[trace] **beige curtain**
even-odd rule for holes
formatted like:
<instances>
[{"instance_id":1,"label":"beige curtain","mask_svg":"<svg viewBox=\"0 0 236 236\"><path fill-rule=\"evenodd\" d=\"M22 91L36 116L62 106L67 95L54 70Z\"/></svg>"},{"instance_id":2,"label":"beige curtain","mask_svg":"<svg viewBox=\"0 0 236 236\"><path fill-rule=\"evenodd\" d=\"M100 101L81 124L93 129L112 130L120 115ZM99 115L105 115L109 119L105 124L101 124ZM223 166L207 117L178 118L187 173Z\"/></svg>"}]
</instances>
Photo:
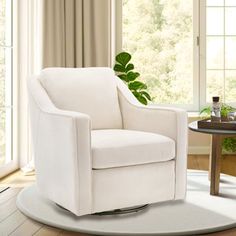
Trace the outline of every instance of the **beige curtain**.
<instances>
[{"instance_id":1,"label":"beige curtain","mask_svg":"<svg viewBox=\"0 0 236 236\"><path fill-rule=\"evenodd\" d=\"M111 58L111 4L111 0L43 0L43 22L42 63L43 67L78 67L101 66L110 66Z\"/></svg>"}]
</instances>

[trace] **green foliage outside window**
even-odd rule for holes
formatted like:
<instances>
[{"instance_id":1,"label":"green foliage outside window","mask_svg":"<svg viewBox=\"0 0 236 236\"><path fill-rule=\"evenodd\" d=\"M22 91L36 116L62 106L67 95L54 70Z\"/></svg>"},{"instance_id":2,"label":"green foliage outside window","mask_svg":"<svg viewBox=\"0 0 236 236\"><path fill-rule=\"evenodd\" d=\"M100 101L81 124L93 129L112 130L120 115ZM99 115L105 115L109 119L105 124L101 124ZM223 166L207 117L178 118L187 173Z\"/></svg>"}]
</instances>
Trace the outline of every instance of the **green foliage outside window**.
<instances>
[{"instance_id":1,"label":"green foliage outside window","mask_svg":"<svg viewBox=\"0 0 236 236\"><path fill-rule=\"evenodd\" d=\"M142 76L141 81L147 85L147 91L151 95L153 104L193 104L193 57L192 53L193 49L193 24L192 20L193 8L192 10L193 1L179 0L123 0L122 17L123 21L122 28L122 49L129 52L132 56L132 61Z\"/></svg>"}]
</instances>

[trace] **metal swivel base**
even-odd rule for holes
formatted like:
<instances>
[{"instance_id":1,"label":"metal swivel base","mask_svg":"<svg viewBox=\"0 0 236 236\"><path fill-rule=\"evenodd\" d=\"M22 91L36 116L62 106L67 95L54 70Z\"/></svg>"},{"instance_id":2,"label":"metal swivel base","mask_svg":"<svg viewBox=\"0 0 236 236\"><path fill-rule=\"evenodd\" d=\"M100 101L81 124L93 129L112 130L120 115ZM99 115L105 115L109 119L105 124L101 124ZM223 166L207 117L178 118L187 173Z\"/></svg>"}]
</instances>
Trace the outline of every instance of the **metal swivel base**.
<instances>
[{"instance_id":1,"label":"metal swivel base","mask_svg":"<svg viewBox=\"0 0 236 236\"><path fill-rule=\"evenodd\" d=\"M114 215L127 214L137 212L145 209L146 207L147 209L148 204L143 205L134 207L120 209L116 209L111 211L107 211L95 213L92 215L97 215L101 216L108 215Z\"/></svg>"},{"instance_id":2,"label":"metal swivel base","mask_svg":"<svg viewBox=\"0 0 236 236\"><path fill-rule=\"evenodd\" d=\"M143 210L148 207L149 204L147 204L143 205L134 207L127 208L117 209L110 211L99 212L97 213L91 214L94 215L104 216L107 215L117 215L133 213ZM69 210L63 207L56 203L56 205L63 209L64 210L69 211Z\"/></svg>"}]
</instances>

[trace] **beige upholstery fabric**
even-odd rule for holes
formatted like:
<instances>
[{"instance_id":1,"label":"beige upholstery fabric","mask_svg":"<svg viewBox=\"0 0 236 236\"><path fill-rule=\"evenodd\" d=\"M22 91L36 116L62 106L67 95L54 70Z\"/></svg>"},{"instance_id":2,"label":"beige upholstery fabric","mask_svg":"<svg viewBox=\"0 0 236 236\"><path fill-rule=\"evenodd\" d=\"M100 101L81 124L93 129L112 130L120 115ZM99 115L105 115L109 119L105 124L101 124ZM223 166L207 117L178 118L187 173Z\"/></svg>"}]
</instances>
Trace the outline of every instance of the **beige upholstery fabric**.
<instances>
[{"instance_id":1,"label":"beige upholstery fabric","mask_svg":"<svg viewBox=\"0 0 236 236\"><path fill-rule=\"evenodd\" d=\"M93 211L98 212L111 209L116 209L150 203L172 200L174 199L175 191L175 161L168 161L166 162L156 163L118 168L114 168L99 170L93 170Z\"/></svg>"},{"instance_id":2,"label":"beige upholstery fabric","mask_svg":"<svg viewBox=\"0 0 236 236\"><path fill-rule=\"evenodd\" d=\"M187 116L185 111L178 109L143 106L139 104L121 80L115 77L111 70L107 68L95 68L75 69L56 68L43 71L40 76L29 79L30 111L38 191L44 196L79 216L89 214L100 211L111 210L118 208L135 206L141 204L178 199L184 199L186 190L187 130ZM91 129L91 120L94 128L101 128L98 130ZM101 93L106 100L100 98ZM109 130L103 128L113 128ZM119 98L117 95L118 88Z\"/></svg>"},{"instance_id":3,"label":"beige upholstery fabric","mask_svg":"<svg viewBox=\"0 0 236 236\"><path fill-rule=\"evenodd\" d=\"M46 197L65 207L67 209L77 214L86 214L92 211L91 206L92 197L91 192L92 171L90 151L90 118L85 114L77 112L59 110L54 106L37 78L33 77L28 83L30 100L30 113L34 150L36 175L37 177L37 186L40 192Z\"/></svg>"},{"instance_id":4,"label":"beige upholstery fabric","mask_svg":"<svg viewBox=\"0 0 236 236\"><path fill-rule=\"evenodd\" d=\"M175 182L176 180L175 189L175 199L181 199L185 197L186 191L186 184L187 154L187 114L184 110L175 108L171 108L143 106L139 104L130 91L118 77L117 79L117 84L119 92L119 98L122 115L123 119L123 123L124 129L141 130L141 131L152 132L167 136L172 139L176 142L176 157L175 165L176 175Z\"/></svg>"},{"instance_id":5,"label":"beige upholstery fabric","mask_svg":"<svg viewBox=\"0 0 236 236\"><path fill-rule=\"evenodd\" d=\"M122 120L119 105L115 79L113 70L106 68L91 68L88 70L84 68L69 69L57 68L49 68L43 70L40 76L40 81L54 104L57 108L66 110L82 112L88 114L91 120L92 129L122 128Z\"/></svg>"},{"instance_id":6,"label":"beige upholstery fabric","mask_svg":"<svg viewBox=\"0 0 236 236\"><path fill-rule=\"evenodd\" d=\"M132 130L113 130L107 129L109 130L95 130L91 132L91 138L92 158L93 162L92 167L95 169L102 169L107 168L120 167L150 163L167 161L173 159L175 156L175 142L171 139L165 136L152 133L136 131Z\"/></svg>"}]
</instances>

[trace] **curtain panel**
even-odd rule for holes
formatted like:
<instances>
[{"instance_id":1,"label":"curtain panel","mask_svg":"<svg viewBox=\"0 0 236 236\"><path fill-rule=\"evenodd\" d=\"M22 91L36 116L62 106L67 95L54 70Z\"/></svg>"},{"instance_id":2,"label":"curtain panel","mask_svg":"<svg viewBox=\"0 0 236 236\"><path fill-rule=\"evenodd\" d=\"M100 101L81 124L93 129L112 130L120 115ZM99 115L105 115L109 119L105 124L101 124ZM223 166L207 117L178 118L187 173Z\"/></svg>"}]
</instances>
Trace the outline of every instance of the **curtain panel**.
<instances>
[{"instance_id":1,"label":"curtain panel","mask_svg":"<svg viewBox=\"0 0 236 236\"><path fill-rule=\"evenodd\" d=\"M103 66L111 66L111 0L43 0L43 31L42 54L42 64L43 68L48 67L80 67Z\"/></svg>"}]
</instances>

